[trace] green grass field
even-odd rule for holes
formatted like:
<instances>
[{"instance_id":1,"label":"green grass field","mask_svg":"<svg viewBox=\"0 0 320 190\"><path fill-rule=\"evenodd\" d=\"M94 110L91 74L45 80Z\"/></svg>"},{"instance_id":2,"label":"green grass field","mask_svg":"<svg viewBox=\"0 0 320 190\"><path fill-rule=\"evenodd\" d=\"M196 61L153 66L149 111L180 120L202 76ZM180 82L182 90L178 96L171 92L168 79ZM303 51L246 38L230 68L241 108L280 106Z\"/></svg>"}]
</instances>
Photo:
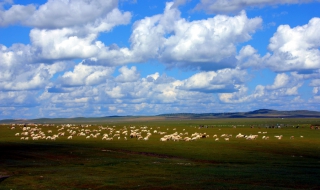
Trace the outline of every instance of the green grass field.
<instances>
[{"instance_id":1,"label":"green grass field","mask_svg":"<svg viewBox=\"0 0 320 190\"><path fill-rule=\"evenodd\" d=\"M0 183L0 189L320 189L320 130L309 129L311 124L320 123L320 119L231 119L193 120L139 119L129 120L117 118L108 122L98 123L91 121L93 125L83 129L91 130L84 136L73 135L72 139L67 139L70 135L65 126L65 136L59 136L55 141L42 139L38 140L20 140L22 127L16 126L14 130L8 125L0 125L0 176L10 176ZM117 137L110 141L102 140L102 135L95 138L86 138L101 126L114 128L112 135L118 130L134 126L138 129L144 127L152 133L148 140L138 140L134 138L121 134L119 141ZM187 142L182 140L161 142L160 138L164 136L154 132L154 130L165 132L168 134L188 132L188 136L196 132L209 135L209 137ZM48 136L61 132L61 123L51 127L37 126ZM235 137L240 133L250 135L258 135L258 139L250 140ZM232 135L227 142L222 136L222 134ZM281 128L266 128L266 126L275 126L280 124ZM101 130L101 134L106 133L110 134L110 130ZM280 141L273 136L284 135ZM269 136L269 140L263 140L261 136ZM148 132L142 132L141 134L144 138ZM213 139L213 135L217 135L219 140ZM208 127L199 128L199 124ZM53 131L49 135L48 130ZM19 137L14 135L20 133Z\"/></svg>"}]
</instances>

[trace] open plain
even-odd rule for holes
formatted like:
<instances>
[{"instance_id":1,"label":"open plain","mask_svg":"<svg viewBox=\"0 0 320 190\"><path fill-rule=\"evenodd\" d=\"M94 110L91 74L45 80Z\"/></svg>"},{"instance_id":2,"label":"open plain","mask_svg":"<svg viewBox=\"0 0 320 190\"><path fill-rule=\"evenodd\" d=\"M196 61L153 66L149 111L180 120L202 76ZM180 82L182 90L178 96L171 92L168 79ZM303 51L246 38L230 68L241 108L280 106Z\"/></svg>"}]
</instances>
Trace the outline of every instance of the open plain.
<instances>
[{"instance_id":1,"label":"open plain","mask_svg":"<svg viewBox=\"0 0 320 190\"><path fill-rule=\"evenodd\" d=\"M301 118L243 119L199 119L152 117L120 117L102 120L82 119L69 121L63 120L38 121L38 123L5 123L0 126L0 178L0 189L320 189L320 130L316 130L320 119Z\"/></svg>"}]
</instances>

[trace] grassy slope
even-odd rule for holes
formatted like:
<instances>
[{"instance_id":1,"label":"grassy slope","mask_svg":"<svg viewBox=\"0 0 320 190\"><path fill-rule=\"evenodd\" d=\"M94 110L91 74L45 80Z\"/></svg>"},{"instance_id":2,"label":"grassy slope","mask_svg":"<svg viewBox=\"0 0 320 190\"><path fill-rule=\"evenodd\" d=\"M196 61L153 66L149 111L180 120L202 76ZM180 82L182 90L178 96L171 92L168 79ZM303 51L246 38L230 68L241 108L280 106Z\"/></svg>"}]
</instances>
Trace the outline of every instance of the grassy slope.
<instances>
[{"instance_id":1,"label":"grassy slope","mask_svg":"<svg viewBox=\"0 0 320 190\"><path fill-rule=\"evenodd\" d=\"M150 186L154 189L203 189L207 188L220 189L318 189L320 185L319 177L320 169L320 146L319 131L309 129L309 123L319 122L319 119L288 119L284 120L270 119L222 119L220 120L186 120L168 121L164 120L158 121L149 120L128 122L119 120L108 124L116 125L117 129L130 124L138 126L161 127L161 131L173 132L174 127L181 133L183 128L191 134L196 131L209 134L211 138L190 142L159 142L160 136L153 134L149 141L137 141L136 139L107 141L101 141L101 138L86 140L80 137L69 140L61 138L56 141L22 141L13 135L20 129L11 130L4 126L0 126L0 175L11 175L11 177L0 183L0 189L120 189L150 189ZM252 141L233 137L240 132L244 134L257 134L259 131L267 131L271 139L267 141L259 139ZM225 133L234 135L230 141L214 141L212 134L220 135ZM284 127L280 129L265 129L263 125L274 125L280 123L286 124L290 127ZM215 127L203 129L194 128L199 125L208 125ZM283 134L284 138L279 141L272 136ZM238 125L236 129L232 128L234 124ZM294 134L295 139L288 139ZM302 126L298 129L291 126ZM296 138L303 134L304 138ZM253 124L256 128L250 128Z\"/></svg>"}]
</instances>

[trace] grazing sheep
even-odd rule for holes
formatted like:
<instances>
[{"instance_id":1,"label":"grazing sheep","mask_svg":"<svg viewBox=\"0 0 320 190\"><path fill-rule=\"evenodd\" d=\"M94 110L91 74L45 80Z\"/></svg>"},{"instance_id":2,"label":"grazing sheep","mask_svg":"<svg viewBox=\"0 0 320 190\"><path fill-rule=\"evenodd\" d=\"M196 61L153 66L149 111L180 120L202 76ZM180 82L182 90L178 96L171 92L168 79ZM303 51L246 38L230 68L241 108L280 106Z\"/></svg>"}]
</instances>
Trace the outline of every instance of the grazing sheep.
<instances>
[{"instance_id":1,"label":"grazing sheep","mask_svg":"<svg viewBox=\"0 0 320 190\"><path fill-rule=\"evenodd\" d=\"M169 139L163 137L159 139L161 140L159 141L168 141Z\"/></svg>"},{"instance_id":2,"label":"grazing sheep","mask_svg":"<svg viewBox=\"0 0 320 190\"><path fill-rule=\"evenodd\" d=\"M259 137L258 136L258 135L250 135L245 138L248 140L253 140Z\"/></svg>"},{"instance_id":3,"label":"grazing sheep","mask_svg":"<svg viewBox=\"0 0 320 190\"><path fill-rule=\"evenodd\" d=\"M66 139L72 139L72 136L70 136Z\"/></svg>"},{"instance_id":4,"label":"grazing sheep","mask_svg":"<svg viewBox=\"0 0 320 190\"><path fill-rule=\"evenodd\" d=\"M279 140L281 140L283 136L281 135L280 135L273 136Z\"/></svg>"},{"instance_id":5,"label":"grazing sheep","mask_svg":"<svg viewBox=\"0 0 320 190\"><path fill-rule=\"evenodd\" d=\"M243 138L245 136L240 133L237 135L236 134L236 138Z\"/></svg>"},{"instance_id":6,"label":"grazing sheep","mask_svg":"<svg viewBox=\"0 0 320 190\"><path fill-rule=\"evenodd\" d=\"M219 138L216 138L215 141L219 141Z\"/></svg>"}]
</instances>

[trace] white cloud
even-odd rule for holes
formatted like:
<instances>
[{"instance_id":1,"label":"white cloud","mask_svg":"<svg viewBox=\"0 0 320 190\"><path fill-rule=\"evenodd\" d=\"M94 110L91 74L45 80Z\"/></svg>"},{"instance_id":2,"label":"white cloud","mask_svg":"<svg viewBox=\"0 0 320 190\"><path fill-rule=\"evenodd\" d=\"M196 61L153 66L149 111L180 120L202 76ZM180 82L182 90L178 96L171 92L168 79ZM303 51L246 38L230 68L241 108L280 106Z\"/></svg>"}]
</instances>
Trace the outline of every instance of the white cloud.
<instances>
[{"instance_id":1,"label":"white cloud","mask_svg":"<svg viewBox=\"0 0 320 190\"><path fill-rule=\"evenodd\" d=\"M120 98L124 97L124 94L122 92L122 88L119 86L115 86L117 87L114 87L110 90L106 90L106 94L112 98Z\"/></svg>"},{"instance_id":2,"label":"white cloud","mask_svg":"<svg viewBox=\"0 0 320 190\"><path fill-rule=\"evenodd\" d=\"M150 80L150 82L158 79L159 77L160 76L158 72L157 72L153 74L147 75L146 79L149 80Z\"/></svg>"},{"instance_id":3,"label":"white cloud","mask_svg":"<svg viewBox=\"0 0 320 190\"><path fill-rule=\"evenodd\" d=\"M2 91L0 94L0 107L33 107L39 105L37 99L37 91Z\"/></svg>"},{"instance_id":4,"label":"white cloud","mask_svg":"<svg viewBox=\"0 0 320 190\"><path fill-rule=\"evenodd\" d=\"M21 23L38 28L31 29L30 36L31 44L26 46L14 44L10 49L13 53L20 52L19 55L23 58L24 62L46 62L51 63L58 60L85 59L95 59L99 55L106 57L110 57L110 63L103 63L111 65L123 64L116 61L122 60L126 52L126 48L119 51L112 50L111 47L106 47L101 41L97 41L100 32L109 32L116 26L130 23L131 16L131 12L122 12L118 9L116 0L108 1L91 1L81 0L77 1L73 0L68 1L60 0L50 0L45 4L41 5L31 16L24 15L24 10L33 6L14 5L8 10L0 11L0 20L0 25L16 24L18 21L9 21L4 16L16 11L10 19L21 16L24 20L19 20L20 25ZM4 15L2 19L1 15Z\"/></svg>"},{"instance_id":5,"label":"white cloud","mask_svg":"<svg viewBox=\"0 0 320 190\"><path fill-rule=\"evenodd\" d=\"M118 82L132 82L136 81L140 78L140 74L137 71L136 67L134 66L133 66L130 68L129 68L125 66L124 66L120 68L119 71L121 74L115 78L115 81Z\"/></svg>"},{"instance_id":6,"label":"white cloud","mask_svg":"<svg viewBox=\"0 0 320 190\"><path fill-rule=\"evenodd\" d=\"M220 70L216 72L215 71L203 72L198 73L185 80L184 80L182 85L178 87L179 89L204 92L211 93L233 92L238 91L238 90L237 86L245 81L248 76L246 71L242 70L224 69L225 70Z\"/></svg>"},{"instance_id":7,"label":"white cloud","mask_svg":"<svg viewBox=\"0 0 320 190\"><path fill-rule=\"evenodd\" d=\"M13 5L7 10L3 10L1 3L0 6L0 26L5 26L22 23L28 18L35 12L36 8L34 5L29 5L25 6L19 5Z\"/></svg>"},{"instance_id":8,"label":"white cloud","mask_svg":"<svg viewBox=\"0 0 320 190\"><path fill-rule=\"evenodd\" d=\"M133 27L133 31L130 38L131 48L124 47L120 48L116 45L105 46L102 42L96 40L100 32L109 31L117 25L129 23L132 15L128 12L121 13L117 8L104 12L105 16L92 21L88 20L79 22L80 25L66 25L66 27L53 29L32 29L30 33L31 46L30 51L33 59L43 61L80 59L85 59L84 63L94 65L105 65L112 66L121 65L134 62L143 62L152 59L158 59L169 67L176 67L206 70L215 70L223 68L231 68L235 67L237 63L236 57L236 44L251 40L251 34L260 27L262 20L259 18L248 19L244 11L237 16L231 17L220 15L208 19L189 22L180 17L180 13L178 9L174 8L169 9L174 3L167 3L164 13L150 17L145 18L136 22ZM67 2L58 2L57 6ZM56 10L56 8L52 8L51 12ZM51 1L47 3L52 3L55 1ZM75 3L71 1L67 3ZM72 17L71 20L77 17Z\"/></svg>"},{"instance_id":9,"label":"white cloud","mask_svg":"<svg viewBox=\"0 0 320 190\"><path fill-rule=\"evenodd\" d=\"M310 82L310 86L319 86L320 88L320 79L314 79ZM320 76L319 74L318 76Z\"/></svg>"},{"instance_id":10,"label":"white cloud","mask_svg":"<svg viewBox=\"0 0 320 190\"><path fill-rule=\"evenodd\" d=\"M283 88L287 86L290 80L289 76L287 74L283 73L279 74L277 74L276 78L275 76L274 84L270 86L266 86L267 89L276 89Z\"/></svg>"},{"instance_id":11,"label":"white cloud","mask_svg":"<svg viewBox=\"0 0 320 190\"><path fill-rule=\"evenodd\" d=\"M119 114L130 115L138 115L180 112L206 112L250 110L264 107L273 108L297 108L301 105L316 109L319 104L319 74L320 18L314 18L306 25L291 28L286 25L280 26L269 42L269 53L261 58L257 48L247 44L241 48L242 43L249 41L254 33L261 27L262 19L258 17L248 18L244 10L234 16L218 15L199 20L185 19L177 7L186 3L186 0L178 0L166 4L163 13L138 20L133 24L130 39L131 47L126 47L121 44L104 44L104 36L99 38L102 32L111 32L116 26L130 23L132 13L120 11L117 7L117 1L51 0L38 7L34 5L24 6L13 5L8 10L0 9L0 26L7 26L13 24L27 25L32 27L30 34L30 45L14 44L10 48L0 44L0 118L11 116L35 117L44 116L57 117L98 116ZM180 70L177 78L158 71L158 67L152 68L152 72L146 74L148 67L143 68L144 77L140 75L139 67L127 66L144 61L146 66L162 63L168 68L177 66ZM271 69L277 73L273 81L264 81L264 85L257 85L254 90L253 84L260 84L254 76L255 69ZM309 101L299 93L305 79L311 82L304 89L310 89ZM263 5L262 1L241 1L250 6ZM117 67L119 68L117 76L113 76ZM117 39L111 39L109 43L115 43ZM192 70L185 75L184 70ZM229 4L236 1L224 1ZM22 111L16 107L24 107ZM265 0L266 4L272 1ZM252 83L246 84L253 79Z\"/></svg>"},{"instance_id":12,"label":"white cloud","mask_svg":"<svg viewBox=\"0 0 320 190\"><path fill-rule=\"evenodd\" d=\"M99 47L92 42L97 38L97 34L89 34L80 38L78 33L72 29L68 28L62 28L64 29L46 30L32 29L30 33L30 38L33 46L39 51L40 55L38 55L40 60L41 59L53 60L66 59L85 58L89 57L94 56L99 49Z\"/></svg>"},{"instance_id":13,"label":"white cloud","mask_svg":"<svg viewBox=\"0 0 320 190\"><path fill-rule=\"evenodd\" d=\"M255 49L250 45L245 45L247 46L242 47L239 53L236 57L238 64L237 65L242 68L254 68L258 69L264 67L263 63L262 63L263 61L259 54L257 54L257 50Z\"/></svg>"},{"instance_id":14,"label":"white cloud","mask_svg":"<svg viewBox=\"0 0 320 190\"><path fill-rule=\"evenodd\" d=\"M268 47L272 54L267 54L264 58L268 67L277 72L290 71L298 71L300 72L314 70L318 70L320 67L320 49L319 51L320 43L320 18L312 18L308 24L291 28L287 25L282 25L278 27L277 31L270 40L270 43Z\"/></svg>"},{"instance_id":15,"label":"white cloud","mask_svg":"<svg viewBox=\"0 0 320 190\"><path fill-rule=\"evenodd\" d=\"M237 85L238 91L231 93L222 93L217 96L219 96L219 100L224 103L241 103L250 101L250 96L247 96L247 94L248 88L243 85L239 85L238 87Z\"/></svg>"},{"instance_id":16,"label":"white cloud","mask_svg":"<svg viewBox=\"0 0 320 190\"><path fill-rule=\"evenodd\" d=\"M127 20L131 18L131 13L128 12L122 13L117 9L118 1L116 0L96 0L92 1L82 0L51 0L37 7L33 4L25 5L13 5L7 10L0 10L0 26L4 26L12 24L20 24L38 28L47 29L68 28L79 27L77 26L94 28L100 31L109 31L113 27L122 23L127 23Z\"/></svg>"},{"instance_id":17,"label":"white cloud","mask_svg":"<svg viewBox=\"0 0 320 190\"><path fill-rule=\"evenodd\" d=\"M0 52L0 59L2 60L0 66L1 71L0 74L0 90L12 91L29 90L34 90L43 89L49 82L55 73L62 71L66 68L65 63L61 62L57 62L50 65L46 65L41 63L32 63L29 59L28 51L31 47L17 44L9 48L2 46Z\"/></svg>"},{"instance_id":18,"label":"white cloud","mask_svg":"<svg viewBox=\"0 0 320 190\"><path fill-rule=\"evenodd\" d=\"M196 5L195 10L204 10L209 13L234 13L247 8L257 7L261 7L269 5L288 4L296 4L310 2L310 0L276 0L278 1L270 0L201 0L201 2Z\"/></svg>"},{"instance_id":19,"label":"white cloud","mask_svg":"<svg viewBox=\"0 0 320 190\"><path fill-rule=\"evenodd\" d=\"M205 70L209 70L218 69L236 66L236 44L247 41L251 39L251 34L255 32L261 25L261 18L248 19L244 11L238 15L233 17L219 15L209 19L189 22L180 17L180 12L176 9L170 9L173 3L167 3L165 10L163 14L145 18L135 23L133 32L130 38L132 45L132 50L137 60L144 60L150 58L157 58L168 66L172 67L176 66L184 68L195 68Z\"/></svg>"},{"instance_id":20,"label":"white cloud","mask_svg":"<svg viewBox=\"0 0 320 190\"><path fill-rule=\"evenodd\" d=\"M292 103L291 101L293 96L299 95L298 89L304 84L299 79L295 79L293 75L288 75L284 73L279 73L281 74L277 74L272 85L268 85L264 86L258 84L250 95L249 88L244 85L245 84L238 86L238 91L231 93L225 93L219 94L219 98L221 102L228 103L250 103L259 102L259 107L267 107L267 105L275 103L279 104ZM295 97L297 101L299 100Z\"/></svg>"},{"instance_id":21,"label":"white cloud","mask_svg":"<svg viewBox=\"0 0 320 190\"><path fill-rule=\"evenodd\" d=\"M189 0L174 0L173 3L172 7L170 8L176 8L180 6L181 5L187 4L186 3L187 1L191 1Z\"/></svg>"},{"instance_id":22,"label":"white cloud","mask_svg":"<svg viewBox=\"0 0 320 190\"><path fill-rule=\"evenodd\" d=\"M63 86L70 87L74 86L93 85L102 84L100 83L106 82L107 78L110 78L114 70L114 68L110 68L101 66L90 66L80 63L74 67L74 70L72 71L65 72L59 79L62 85Z\"/></svg>"},{"instance_id":23,"label":"white cloud","mask_svg":"<svg viewBox=\"0 0 320 190\"><path fill-rule=\"evenodd\" d=\"M312 91L314 95L315 93L315 95L318 94L320 91L320 87L314 87Z\"/></svg>"},{"instance_id":24,"label":"white cloud","mask_svg":"<svg viewBox=\"0 0 320 190\"><path fill-rule=\"evenodd\" d=\"M71 27L79 25L83 25L91 22L95 22L97 18L102 18L113 9L117 6L117 0L107 0L109 1L101 0L88 1L86 0L49 0L48 2L42 5L36 10L32 16L28 18L25 22L27 25L39 28L56 28Z\"/></svg>"}]
</instances>

